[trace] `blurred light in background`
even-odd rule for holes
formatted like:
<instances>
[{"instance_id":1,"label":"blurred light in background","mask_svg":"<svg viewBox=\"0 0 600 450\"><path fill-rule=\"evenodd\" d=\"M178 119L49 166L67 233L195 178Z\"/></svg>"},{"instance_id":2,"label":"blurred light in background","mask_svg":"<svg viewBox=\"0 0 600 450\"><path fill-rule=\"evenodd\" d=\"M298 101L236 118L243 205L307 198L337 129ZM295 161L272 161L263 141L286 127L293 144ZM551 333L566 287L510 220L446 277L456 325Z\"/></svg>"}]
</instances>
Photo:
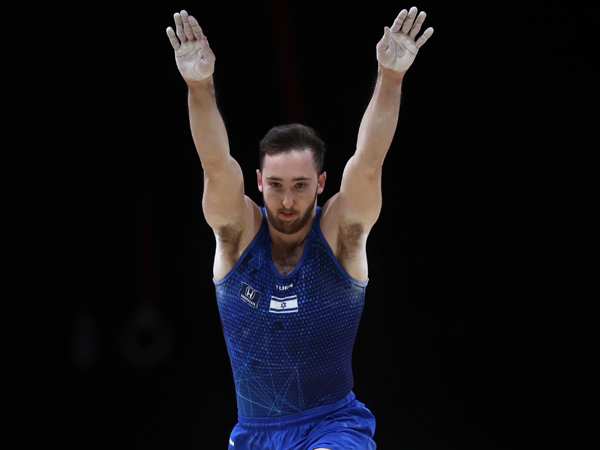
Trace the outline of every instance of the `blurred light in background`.
<instances>
[{"instance_id":1,"label":"blurred light in background","mask_svg":"<svg viewBox=\"0 0 600 450\"><path fill-rule=\"evenodd\" d=\"M134 313L132 320L125 324L121 331L119 338L119 345L121 353L125 360L134 367L143 368L150 368L156 366L166 360L172 351L174 338L172 328L169 323L165 321L157 309L151 306L145 305L141 305Z\"/></svg>"}]
</instances>

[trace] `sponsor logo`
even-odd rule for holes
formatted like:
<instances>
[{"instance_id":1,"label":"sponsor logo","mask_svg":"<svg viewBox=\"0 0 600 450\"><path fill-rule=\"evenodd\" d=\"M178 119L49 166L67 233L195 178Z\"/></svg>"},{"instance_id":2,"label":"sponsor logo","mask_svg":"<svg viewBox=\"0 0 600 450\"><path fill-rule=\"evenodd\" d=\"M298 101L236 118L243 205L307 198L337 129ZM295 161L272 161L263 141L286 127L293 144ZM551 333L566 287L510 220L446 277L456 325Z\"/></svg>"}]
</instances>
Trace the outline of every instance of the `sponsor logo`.
<instances>
[{"instance_id":1,"label":"sponsor logo","mask_svg":"<svg viewBox=\"0 0 600 450\"><path fill-rule=\"evenodd\" d=\"M282 298L271 296L270 303L269 312L278 314L287 313L293 313L298 312L298 299L296 295L295 295Z\"/></svg>"},{"instance_id":2,"label":"sponsor logo","mask_svg":"<svg viewBox=\"0 0 600 450\"><path fill-rule=\"evenodd\" d=\"M290 284L285 286L276 285L276 289L282 291L288 290L289 289L294 287L293 283Z\"/></svg>"},{"instance_id":3,"label":"sponsor logo","mask_svg":"<svg viewBox=\"0 0 600 450\"><path fill-rule=\"evenodd\" d=\"M252 287L246 283L242 282L239 294L241 299L250 305L255 308L257 307L260 300L261 294L260 292Z\"/></svg>"}]
</instances>

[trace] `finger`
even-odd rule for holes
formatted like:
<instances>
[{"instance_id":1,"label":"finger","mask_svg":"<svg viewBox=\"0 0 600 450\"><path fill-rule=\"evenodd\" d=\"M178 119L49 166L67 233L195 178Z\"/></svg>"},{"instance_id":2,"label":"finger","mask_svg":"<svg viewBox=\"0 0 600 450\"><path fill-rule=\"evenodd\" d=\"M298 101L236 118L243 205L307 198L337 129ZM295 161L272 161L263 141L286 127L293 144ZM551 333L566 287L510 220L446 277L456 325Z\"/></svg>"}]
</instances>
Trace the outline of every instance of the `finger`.
<instances>
[{"instance_id":1,"label":"finger","mask_svg":"<svg viewBox=\"0 0 600 450\"><path fill-rule=\"evenodd\" d=\"M188 11L182 10L181 12L181 16L183 24L183 30L185 35L188 40L194 40L194 34L192 30L191 26L188 20L189 16L187 12Z\"/></svg>"},{"instance_id":2,"label":"finger","mask_svg":"<svg viewBox=\"0 0 600 450\"><path fill-rule=\"evenodd\" d=\"M423 10L418 16L412 28L411 28L409 36L414 41L416 37L416 36L420 30L423 23L426 17L426 14Z\"/></svg>"},{"instance_id":3,"label":"finger","mask_svg":"<svg viewBox=\"0 0 600 450\"><path fill-rule=\"evenodd\" d=\"M393 64L396 54L394 41L391 37L391 31L388 27L384 27L384 35L376 47L377 56L378 62L385 67L389 67Z\"/></svg>"},{"instance_id":4,"label":"finger","mask_svg":"<svg viewBox=\"0 0 600 450\"><path fill-rule=\"evenodd\" d=\"M411 7L406 18L402 27L402 33L407 34L408 34L413 24L418 11L416 7Z\"/></svg>"},{"instance_id":5,"label":"finger","mask_svg":"<svg viewBox=\"0 0 600 450\"><path fill-rule=\"evenodd\" d=\"M435 30L431 27L427 29L426 29L422 36L417 40L415 44L417 48L419 48L430 38L434 31Z\"/></svg>"},{"instance_id":6,"label":"finger","mask_svg":"<svg viewBox=\"0 0 600 450\"><path fill-rule=\"evenodd\" d=\"M172 46L176 52L180 47L180 45L179 41L176 36L174 30L170 27L168 27L166 31Z\"/></svg>"},{"instance_id":7,"label":"finger","mask_svg":"<svg viewBox=\"0 0 600 450\"><path fill-rule=\"evenodd\" d=\"M181 42L182 43L187 42L187 38L183 30L183 22L180 13L174 13L174 18L176 26L176 32L177 36Z\"/></svg>"},{"instance_id":8,"label":"finger","mask_svg":"<svg viewBox=\"0 0 600 450\"><path fill-rule=\"evenodd\" d=\"M203 47L202 51L203 57L207 60L213 63L216 59L215 55L212 50L206 36L203 36Z\"/></svg>"},{"instance_id":9,"label":"finger","mask_svg":"<svg viewBox=\"0 0 600 450\"><path fill-rule=\"evenodd\" d=\"M202 39L204 35L200 26L198 22L193 16L189 16L188 20L194 35L197 40L201 40Z\"/></svg>"},{"instance_id":10,"label":"finger","mask_svg":"<svg viewBox=\"0 0 600 450\"><path fill-rule=\"evenodd\" d=\"M392 33L393 32L399 32L405 19L407 15L407 10L403 9L399 14L395 20L391 28Z\"/></svg>"},{"instance_id":11,"label":"finger","mask_svg":"<svg viewBox=\"0 0 600 450\"><path fill-rule=\"evenodd\" d=\"M391 33L389 28L388 27L384 27L384 35L377 45L376 47L378 52L384 51L388 48L391 38Z\"/></svg>"}]
</instances>

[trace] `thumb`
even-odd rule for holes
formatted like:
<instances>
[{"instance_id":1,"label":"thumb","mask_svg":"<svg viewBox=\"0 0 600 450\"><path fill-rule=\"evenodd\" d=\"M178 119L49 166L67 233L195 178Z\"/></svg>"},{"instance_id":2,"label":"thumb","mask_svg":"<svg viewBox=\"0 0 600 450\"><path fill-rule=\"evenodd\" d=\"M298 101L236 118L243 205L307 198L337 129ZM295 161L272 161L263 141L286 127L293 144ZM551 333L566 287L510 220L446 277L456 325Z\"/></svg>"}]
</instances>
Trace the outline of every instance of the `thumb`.
<instances>
[{"instance_id":1,"label":"thumb","mask_svg":"<svg viewBox=\"0 0 600 450\"><path fill-rule=\"evenodd\" d=\"M206 36L203 36L202 41L202 50L206 59L210 61L214 61L217 59L216 58L211 48L207 38Z\"/></svg>"},{"instance_id":2,"label":"thumb","mask_svg":"<svg viewBox=\"0 0 600 450\"><path fill-rule=\"evenodd\" d=\"M380 51L385 51L389 45L391 38L391 32L389 28L388 27L384 27L384 35L377 45L377 50Z\"/></svg>"}]
</instances>

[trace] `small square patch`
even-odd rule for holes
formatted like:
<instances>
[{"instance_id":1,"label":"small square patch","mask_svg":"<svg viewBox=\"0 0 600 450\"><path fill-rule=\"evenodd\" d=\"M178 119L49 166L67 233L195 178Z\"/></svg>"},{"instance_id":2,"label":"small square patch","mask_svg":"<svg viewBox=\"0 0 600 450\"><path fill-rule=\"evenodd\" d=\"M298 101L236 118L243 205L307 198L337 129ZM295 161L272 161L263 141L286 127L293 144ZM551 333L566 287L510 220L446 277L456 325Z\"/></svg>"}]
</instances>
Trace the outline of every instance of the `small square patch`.
<instances>
[{"instance_id":1,"label":"small square patch","mask_svg":"<svg viewBox=\"0 0 600 450\"><path fill-rule=\"evenodd\" d=\"M239 295L241 299L256 309L260 300L261 293L246 283L242 282Z\"/></svg>"}]
</instances>

